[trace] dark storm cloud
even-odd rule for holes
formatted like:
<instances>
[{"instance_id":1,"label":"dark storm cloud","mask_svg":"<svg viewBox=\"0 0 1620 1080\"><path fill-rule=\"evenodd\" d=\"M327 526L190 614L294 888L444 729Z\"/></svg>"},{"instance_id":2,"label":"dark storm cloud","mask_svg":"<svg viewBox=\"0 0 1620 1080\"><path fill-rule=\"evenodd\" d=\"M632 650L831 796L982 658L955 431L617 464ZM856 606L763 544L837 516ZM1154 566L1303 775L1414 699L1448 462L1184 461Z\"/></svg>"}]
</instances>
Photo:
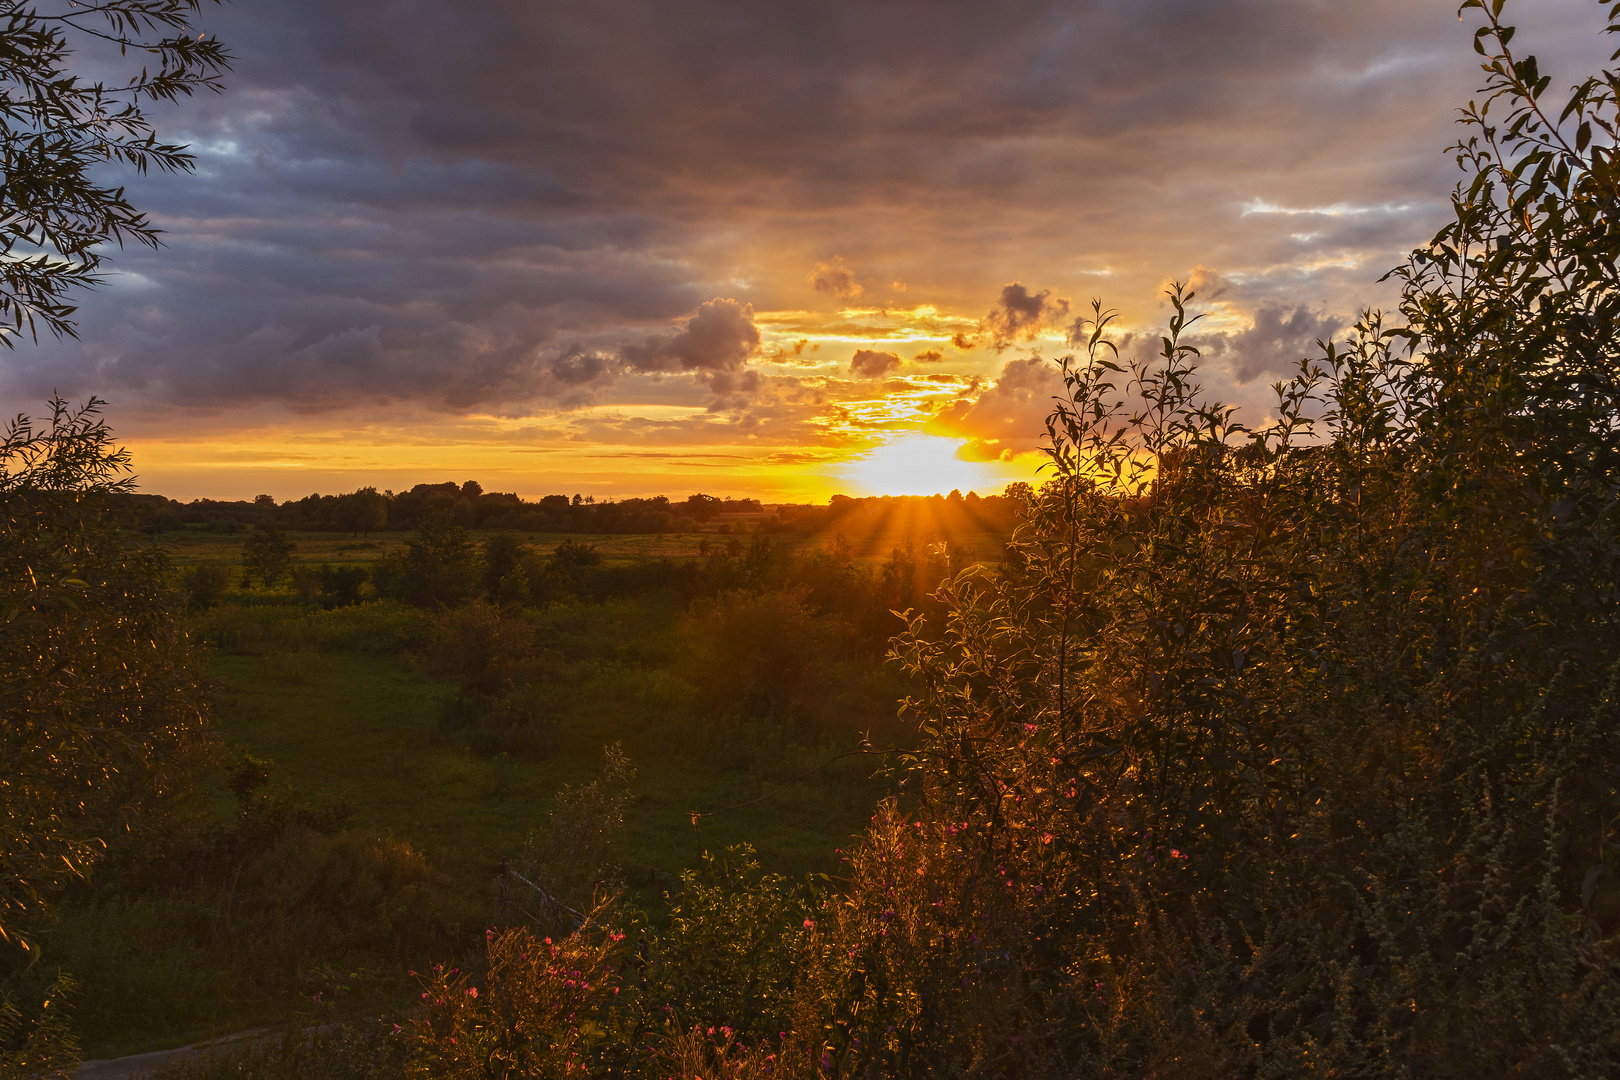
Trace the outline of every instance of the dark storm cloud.
<instances>
[{"instance_id":1,"label":"dark storm cloud","mask_svg":"<svg viewBox=\"0 0 1620 1080\"><path fill-rule=\"evenodd\" d=\"M128 178L130 196L168 230L168 248L115 255L122 277L81 301L81 338L0 355L0 393L35 396L55 388L214 408L269 400L309 411L399 399L454 410L583 400L635 372L690 373L724 410L753 393L745 363L760 341L744 311L801 305L817 292L848 300L861 285L839 259L803 269L842 249L870 282L897 280L978 306L999 282L1039 276L1074 294L1078 272L1110 273L1109 288L1149 296L1152 283L1197 261L1247 274L1276 299L1235 370L1258 377L1338 301L1437 223L1453 174L1438 149L1450 136L1450 111L1479 80L1452 1L1371 0L1340 6L1284 0L1008 0L835 0L774 4L727 0L454 4L446 0L283 0L210 10L205 25L240 57L227 94L156 114L165 132L192 141L200 159L196 176ZM1526 41L1552 72L1594 16L1572 0L1522 3ZM992 311L991 337L1011 341L1051 315L1049 294L1023 291Z\"/></svg>"},{"instance_id":2,"label":"dark storm cloud","mask_svg":"<svg viewBox=\"0 0 1620 1080\"><path fill-rule=\"evenodd\" d=\"M752 323L752 308L730 299L714 299L701 305L696 314L677 332L647 337L641 344L625 346L622 351L626 363L634 370L642 372L692 371L735 373L760 345L760 333Z\"/></svg>"}]
</instances>

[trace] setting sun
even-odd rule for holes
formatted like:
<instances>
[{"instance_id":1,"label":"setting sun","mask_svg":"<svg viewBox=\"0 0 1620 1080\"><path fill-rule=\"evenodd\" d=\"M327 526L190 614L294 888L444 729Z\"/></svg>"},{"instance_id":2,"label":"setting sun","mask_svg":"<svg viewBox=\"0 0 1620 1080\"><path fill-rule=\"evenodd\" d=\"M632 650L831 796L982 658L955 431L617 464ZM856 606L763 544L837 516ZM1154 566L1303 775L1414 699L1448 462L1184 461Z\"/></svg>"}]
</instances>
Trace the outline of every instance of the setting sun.
<instances>
[{"instance_id":1,"label":"setting sun","mask_svg":"<svg viewBox=\"0 0 1620 1080\"><path fill-rule=\"evenodd\" d=\"M899 496L944 493L954 489L987 492L1001 488L1007 481L991 464L965 461L955 457L959 444L951 439L925 435L906 435L884 444L852 463L845 476L861 494Z\"/></svg>"}]
</instances>

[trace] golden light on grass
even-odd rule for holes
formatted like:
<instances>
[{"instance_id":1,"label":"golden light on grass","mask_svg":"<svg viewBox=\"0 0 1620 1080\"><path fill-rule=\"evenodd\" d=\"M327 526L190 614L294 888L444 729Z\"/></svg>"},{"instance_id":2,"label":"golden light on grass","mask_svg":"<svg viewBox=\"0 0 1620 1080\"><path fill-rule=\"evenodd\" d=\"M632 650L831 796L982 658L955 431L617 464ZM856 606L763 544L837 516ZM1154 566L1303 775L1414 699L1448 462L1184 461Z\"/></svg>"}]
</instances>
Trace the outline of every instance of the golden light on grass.
<instances>
[{"instance_id":1,"label":"golden light on grass","mask_svg":"<svg viewBox=\"0 0 1620 1080\"><path fill-rule=\"evenodd\" d=\"M845 479L862 495L929 495L958 489L964 492L977 489L982 492L1000 489L1006 481L999 471L985 463L963 461L955 456L958 448L956 441L942 437L916 434L896 437L853 462L845 471Z\"/></svg>"}]
</instances>

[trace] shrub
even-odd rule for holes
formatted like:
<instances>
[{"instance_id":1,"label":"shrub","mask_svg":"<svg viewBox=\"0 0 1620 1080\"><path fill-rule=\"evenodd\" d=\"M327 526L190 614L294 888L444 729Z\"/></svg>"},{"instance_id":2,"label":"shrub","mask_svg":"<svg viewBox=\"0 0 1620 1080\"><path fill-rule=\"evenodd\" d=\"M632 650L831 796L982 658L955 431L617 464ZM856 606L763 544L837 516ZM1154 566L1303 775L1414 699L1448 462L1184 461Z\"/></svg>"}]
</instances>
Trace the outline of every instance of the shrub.
<instances>
[{"instance_id":1,"label":"shrub","mask_svg":"<svg viewBox=\"0 0 1620 1080\"><path fill-rule=\"evenodd\" d=\"M30 921L38 918L49 896L84 875L107 851L107 838L143 838L158 830L175 804L191 791L208 744L210 701L201 668L173 611L168 569L158 552L131 547L108 506L108 495L129 490L128 454L114 449L94 398L77 411L55 398L48 425L37 429L26 416L12 421L0 439L0 611L0 761L0 941L27 946Z\"/></svg>"},{"instance_id":2,"label":"shrub","mask_svg":"<svg viewBox=\"0 0 1620 1080\"><path fill-rule=\"evenodd\" d=\"M328 609L358 604L362 602L361 590L370 578L370 572L365 566L332 566L323 563L317 574L318 597L323 607Z\"/></svg>"},{"instance_id":3,"label":"shrub","mask_svg":"<svg viewBox=\"0 0 1620 1080\"><path fill-rule=\"evenodd\" d=\"M477 752L537 756L551 751L555 741L554 722L561 701L553 661L536 653L533 628L512 613L480 601L444 612L436 619L433 639L425 658L431 671L458 682L458 694L443 705L439 720L439 733L462 738Z\"/></svg>"},{"instance_id":4,"label":"shrub","mask_svg":"<svg viewBox=\"0 0 1620 1080\"><path fill-rule=\"evenodd\" d=\"M319 580L317 572L314 567L303 565L293 566L290 572L294 593L300 603L309 603L315 600L319 590Z\"/></svg>"},{"instance_id":5,"label":"shrub","mask_svg":"<svg viewBox=\"0 0 1620 1080\"><path fill-rule=\"evenodd\" d=\"M64 1078L71 1076L79 1061L79 1045L70 1022L70 1002L76 986L69 976L58 974L48 988L28 1002L31 1007L37 999L39 1005L25 1013L15 1005L10 995L0 993L0 1075L17 1077Z\"/></svg>"},{"instance_id":6,"label":"shrub","mask_svg":"<svg viewBox=\"0 0 1620 1080\"><path fill-rule=\"evenodd\" d=\"M288 571L296 546L277 525L269 523L257 524L244 543L242 560L244 585L250 586L256 576L265 588L271 588Z\"/></svg>"},{"instance_id":7,"label":"shrub","mask_svg":"<svg viewBox=\"0 0 1620 1080\"><path fill-rule=\"evenodd\" d=\"M189 567L181 574L182 591L189 608L194 611L207 610L218 605L230 588L232 575L229 567L216 562L208 561Z\"/></svg>"},{"instance_id":8,"label":"shrub","mask_svg":"<svg viewBox=\"0 0 1620 1080\"><path fill-rule=\"evenodd\" d=\"M834 626L808 612L799 592L731 592L711 600L698 600L679 624L678 635L687 652L693 682L700 688L701 698L719 712L805 721L818 712L817 706L825 691L836 642Z\"/></svg>"},{"instance_id":9,"label":"shrub","mask_svg":"<svg viewBox=\"0 0 1620 1080\"><path fill-rule=\"evenodd\" d=\"M599 777L583 785L565 785L555 798L544 829L530 835L513 861L517 880L502 880L501 918L515 922L523 914L543 931L564 933L580 922L585 912L596 910L608 897L624 890L613 858L630 798L629 785L635 773L618 744L604 747L605 764Z\"/></svg>"},{"instance_id":10,"label":"shrub","mask_svg":"<svg viewBox=\"0 0 1620 1080\"><path fill-rule=\"evenodd\" d=\"M621 1056L626 1044L613 1007L620 990L624 934L589 924L564 939L536 938L525 928L487 932L485 969L481 976L440 966L422 979L421 1013L407 1028L411 1075L438 1080L466 1077L565 1077L597 1074L606 1055Z\"/></svg>"},{"instance_id":11,"label":"shrub","mask_svg":"<svg viewBox=\"0 0 1620 1080\"><path fill-rule=\"evenodd\" d=\"M419 607L456 606L477 595L479 580L477 551L465 528L452 520L451 515L440 508L427 512L403 553L392 552L377 560L373 567L373 578L379 597L403 600Z\"/></svg>"}]
</instances>

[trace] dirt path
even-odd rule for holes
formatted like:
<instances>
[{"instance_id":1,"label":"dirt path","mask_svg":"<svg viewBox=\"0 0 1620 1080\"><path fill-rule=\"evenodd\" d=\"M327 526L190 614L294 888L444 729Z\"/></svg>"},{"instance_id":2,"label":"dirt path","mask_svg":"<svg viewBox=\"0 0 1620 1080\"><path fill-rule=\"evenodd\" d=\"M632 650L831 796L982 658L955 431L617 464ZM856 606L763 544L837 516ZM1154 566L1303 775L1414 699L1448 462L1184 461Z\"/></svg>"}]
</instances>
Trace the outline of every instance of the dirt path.
<instances>
[{"instance_id":1,"label":"dirt path","mask_svg":"<svg viewBox=\"0 0 1620 1080\"><path fill-rule=\"evenodd\" d=\"M276 1028L257 1028L171 1049L116 1058L84 1061L73 1073L75 1080L131 1080L150 1075L169 1063L203 1056L236 1052L278 1038L283 1032ZM311 1028L305 1034L313 1034L323 1029Z\"/></svg>"}]
</instances>

